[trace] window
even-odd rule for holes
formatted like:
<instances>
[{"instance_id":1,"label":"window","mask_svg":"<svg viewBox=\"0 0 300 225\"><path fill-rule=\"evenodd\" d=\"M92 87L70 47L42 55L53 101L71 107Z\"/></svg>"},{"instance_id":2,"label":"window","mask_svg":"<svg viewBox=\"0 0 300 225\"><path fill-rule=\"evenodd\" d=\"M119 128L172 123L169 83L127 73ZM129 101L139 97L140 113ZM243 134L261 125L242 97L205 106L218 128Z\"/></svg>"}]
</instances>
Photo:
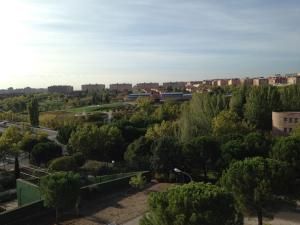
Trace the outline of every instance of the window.
<instances>
[{"instance_id":1,"label":"window","mask_svg":"<svg viewBox=\"0 0 300 225\"><path fill-rule=\"evenodd\" d=\"M287 122L288 120L289 119L285 117L284 120L284 122Z\"/></svg>"},{"instance_id":2,"label":"window","mask_svg":"<svg viewBox=\"0 0 300 225\"><path fill-rule=\"evenodd\" d=\"M289 122L292 123L293 118L289 118Z\"/></svg>"},{"instance_id":3,"label":"window","mask_svg":"<svg viewBox=\"0 0 300 225\"><path fill-rule=\"evenodd\" d=\"M289 132L292 132L292 128L289 128Z\"/></svg>"},{"instance_id":4,"label":"window","mask_svg":"<svg viewBox=\"0 0 300 225\"><path fill-rule=\"evenodd\" d=\"M284 132L286 133L287 132L287 128L284 128Z\"/></svg>"},{"instance_id":5,"label":"window","mask_svg":"<svg viewBox=\"0 0 300 225\"><path fill-rule=\"evenodd\" d=\"M294 122L297 123L298 123L298 118L294 118Z\"/></svg>"}]
</instances>

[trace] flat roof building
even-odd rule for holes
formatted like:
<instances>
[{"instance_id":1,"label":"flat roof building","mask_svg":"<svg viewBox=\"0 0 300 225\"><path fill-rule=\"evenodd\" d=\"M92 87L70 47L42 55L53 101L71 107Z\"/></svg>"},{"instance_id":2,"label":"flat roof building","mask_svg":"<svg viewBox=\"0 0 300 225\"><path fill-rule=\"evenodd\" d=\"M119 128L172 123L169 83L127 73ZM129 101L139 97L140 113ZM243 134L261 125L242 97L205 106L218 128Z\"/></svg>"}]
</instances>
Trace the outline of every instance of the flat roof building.
<instances>
[{"instance_id":1,"label":"flat roof building","mask_svg":"<svg viewBox=\"0 0 300 225\"><path fill-rule=\"evenodd\" d=\"M249 86L253 85L253 79L251 78L245 77L247 78L241 78L240 80L240 84L243 85Z\"/></svg>"},{"instance_id":2,"label":"flat roof building","mask_svg":"<svg viewBox=\"0 0 300 225\"><path fill-rule=\"evenodd\" d=\"M268 79L266 78L254 78L253 81L253 85L255 86L268 85L269 83Z\"/></svg>"},{"instance_id":3,"label":"flat roof building","mask_svg":"<svg viewBox=\"0 0 300 225\"><path fill-rule=\"evenodd\" d=\"M73 90L73 86L63 85L56 85L52 86L49 86L48 88L48 92L51 93L56 93L67 94L72 93L74 89Z\"/></svg>"},{"instance_id":4,"label":"flat roof building","mask_svg":"<svg viewBox=\"0 0 300 225\"><path fill-rule=\"evenodd\" d=\"M85 84L87 85L82 85L81 87L82 91L92 92L96 92L101 91L105 89L105 84Z\"/></svg>"},{"instance_id":5,"label":"flat roof building","mask_svg":"<svg viewBox=\"0 0 300 225\"><path fill-rule=\"evenodd\" d=\"M300 84L300 76L296 76L292 77L288 77L287 79L287 83L291 85L298 84Z\"/></svg>"},{"instance_id":6,"label":"flat roof building","mask_svg":"<svg viewBox=\"0 0 300 225\"><path fill-rule=\"evenodd\" d=\"M229 79L228 81L228 85L231 86L236 86L240 84L240 79L236 78L232 78L234 79Z\"/></svg>"},{"instance_id":7,"label":"flat roof building","mask_svg":"<svg viewBox=\"0 0 300 225\"><path fill-rule=\"evenodd\" d=\"M298 124L300 121L300 112L272 112L272 134L275 136L283 136L287 135L293 131L298 125Z\"/></svg>"},{"instance_id":8,"label":"flat roof building","mask_svg":"<svg viewBox=\"0 0 300 225\"><path fill-rule=\"evenodd\" d=\"M109 91L121 92L125 92L132 91L132 84L128 83L118 83L114 84L110 84L109 89L111 90Z\"/></svg>"},{"instance_id":9,"label":"flat roof building","mask_svg":"<svg viewBox=\"0 0 300 225\"><path fill-rule=\"evenodd\" d=\"M137 84L136 84L135 88L141 90L141 89L144 90L158 89L159 87L159 83L139 83Z\"/></svg>"}]
</instances>

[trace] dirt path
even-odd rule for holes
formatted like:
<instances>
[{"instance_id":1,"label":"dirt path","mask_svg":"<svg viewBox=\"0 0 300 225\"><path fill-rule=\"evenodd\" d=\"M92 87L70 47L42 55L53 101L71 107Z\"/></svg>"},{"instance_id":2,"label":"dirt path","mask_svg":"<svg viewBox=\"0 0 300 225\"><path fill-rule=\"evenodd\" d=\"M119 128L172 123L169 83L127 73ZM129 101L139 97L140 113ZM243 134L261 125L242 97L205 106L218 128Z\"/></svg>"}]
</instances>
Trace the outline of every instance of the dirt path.
<instances>
[{"instance_id":1,"label":"dirt path","mask_svg":"<svg viewBox=\"0 0 300 225\"><path fill-rule=\"evenodd\" d=\"M139 216L144 214L147 210L147 198L150 192L154 192L163 191L167 189L170 185L165 183L159 183L157 184L153 184L142 192L139 192L128 195L124 192L116 195L110 198L104 199L96 199L84 204L84 208L79 212L84 216L75 220L66 221L61 224L66 225L105 225L114 222L118 224L124 223Z\"/></svg>"}]
</instances>

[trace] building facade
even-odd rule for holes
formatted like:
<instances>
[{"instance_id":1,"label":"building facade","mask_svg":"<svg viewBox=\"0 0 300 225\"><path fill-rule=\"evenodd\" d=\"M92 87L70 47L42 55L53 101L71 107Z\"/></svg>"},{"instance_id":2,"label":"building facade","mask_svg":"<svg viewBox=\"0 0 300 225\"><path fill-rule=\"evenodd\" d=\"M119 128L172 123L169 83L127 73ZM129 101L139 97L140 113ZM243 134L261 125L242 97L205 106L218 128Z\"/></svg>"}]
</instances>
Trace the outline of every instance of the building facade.
<instances>
[{"instance_id":1,"label":"building facade","mask_svg":"<svg viewBox=\"0 0 300 225\"><path fill-rule=\"evenodd\" d=\"M240 84L243 85L249 86L253 85L253 79L251 78L241 78L240 80Z\"/></svg>"},{"instance_id":2,"label":"building facade","mask_svg":"<svg viewBox=\"0 0 300 225\"><path fill-rule=\"evenodd\" d=\"M300 121L300 112L272 112L272 134L275 136L283 136L287 135L295 129Z\"/></svg>"},{"instance_id":3,"label":"building facade","mask_svg":"<svg viewBox=\"0 0 300 225\"><path fill-rule=\"evenodd\" d=\"M51 93L55 93L68 94L73 92L74 88L72 86L64 85L60 85L58 86L52 86L48 87L48 92Z\"/></svg>"},{"instance_id":4,"label":"building facade","mask_svg":"<svg viewBox=\"0 0 300 225\"><path fill-rule=\"evenodd\" d=\"M105 84L85 84L87 85L82 85L81 87L82 91L92 92L96 92L101 91L105 89Z\"/></svg>"},{"instance_id":5,"label":"building facade","mask_svg":"<svg viewBox=\"0 0 300 225\"><path fill-rule=\"evenodd\" d=\"M137 84L136 84L135 88L141 90L141 89L145 90L158 89L159 87L159 83L139 83Z\"/></svg>"},{"instance_id":6,"label":"building facade","mask_svg":"<svg viewBox=\"0 0 300 225\"><path fill-rule=\"evenodd\" d=\"M278 76L273 76L268 78L268 83L271 85L282 85L287 84L287 79L286 77Z\"/></svg>"},{"instance_id":7,"label":"building facade","mask_svg":"<svg viewBox=\"0 0 300 225\"><path fill-rule=\"evenodd\" d=\"M268 85L269 83L268 79L266 78L257 78L253 79L253 85L255 86Z\"/></svg>"},{"instance_id":8,"label":"building facade","mask_svg":"<svg viewBox=\"0 0 300 225\"><path fill-rule=\"evenodd\" d=\"M118 83L114 84L110 84L109 89L111 90L109 91L121 92L125 92L132 91L132 84L128 83Z\"/></svg>"},{"instance_id":9,"label":"building facade","mask_svg":"<svg viewBox=\"0 0 300 225\"><path fill-rule=\"evenodd\" d=\"M300 76L296 76L292 77L288 77L287 79L287 83L291 85L298 84L300 84Z\"/></svg>"},{"instance_id":10,"label":"building facade","mask_svg":"<svg viewBox=\"0 0 300 225\"><path fill-rule=\"evenodd\" d=\"M168 88L177 89L185 89L185 85L186 87L187 82L165 82L164 81L163 86L166 90Z\"/></svg>"},{"instance_id":11,"label":"building facade","mask_svg":"<svg viewBox=\"0 0 300 225\"><path fill-rule=\"evenodd\" d=\"M228 85L231 86L236 86L240 84L240 79L234 78L233 79L229 79L228 81Z\"/></svg>"},{"instance_id":12,"label":"building facade","mask_svg":"<svg viewBox=\"0 0 300 225\"><path fill-rule=\"evenodd\" d=\"M228 84L228 80L224 79L220 79L218 80L217 81L217 86L221 87L222 86L226 86Z\"/></svg>"}]
</instances>

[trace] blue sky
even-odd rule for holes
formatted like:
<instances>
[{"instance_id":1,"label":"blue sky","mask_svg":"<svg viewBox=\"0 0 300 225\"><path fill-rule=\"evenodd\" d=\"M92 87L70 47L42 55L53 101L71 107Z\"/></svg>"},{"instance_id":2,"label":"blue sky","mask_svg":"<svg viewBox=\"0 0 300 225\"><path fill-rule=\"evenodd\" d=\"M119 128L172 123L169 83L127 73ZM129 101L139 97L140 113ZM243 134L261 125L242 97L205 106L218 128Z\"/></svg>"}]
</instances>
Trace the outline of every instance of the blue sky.
<instances>
[{"instance_id":1,"label":"blue sky","mask_svg":"<svg viewBox=\"0 0 300 225\"><path fill-rule=\"evenodd\" d=\"M29 86L36 87L44 87L54 84L71 84L78 88L82 83L98 83L156 81L196 80L227 77L263 75L278 73L300 72L300 2L296 0L225 0L61 0L10 0L0 2L0 28L2 29L0 39L0 88Z\"/></svg>"}]
</instances>

